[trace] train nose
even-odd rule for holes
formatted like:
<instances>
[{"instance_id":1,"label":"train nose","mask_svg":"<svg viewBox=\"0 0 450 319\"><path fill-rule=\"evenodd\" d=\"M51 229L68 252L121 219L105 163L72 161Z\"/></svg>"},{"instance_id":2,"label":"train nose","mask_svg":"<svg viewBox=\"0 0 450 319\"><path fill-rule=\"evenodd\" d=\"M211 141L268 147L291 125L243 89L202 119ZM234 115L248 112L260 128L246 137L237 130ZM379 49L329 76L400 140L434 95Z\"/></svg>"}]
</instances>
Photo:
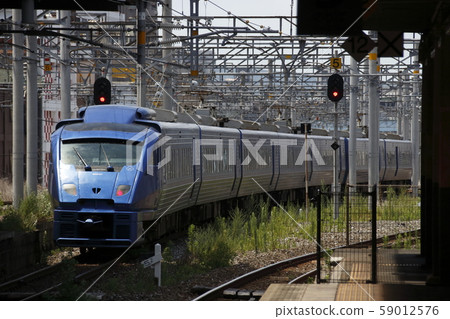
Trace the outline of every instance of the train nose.
<instances>
[{"instance_id":1,"label":"train nose","mask_svg":"<svg viewBox=\"0 0 450 319\"><path fill-rule=\"evenodd\" d=\"M87 199L111 199L113 194L114 187L117 174L116 172L78 172L78 176L80 192L80 198Z\"/></svg>"},{"instance_id":2,"label":"train nose","mask_svg":"<svg viewBox=\"0 0 450 319\"><path fill-rule=\"evenodd\" d=\"M89 228L94 226L95 225L103 223L103 220L101 219L97 219L90 217L88 217L88 218L80 220L78 218L77 222L83 224L83 226Z\"/></svg>"}]
</instances>

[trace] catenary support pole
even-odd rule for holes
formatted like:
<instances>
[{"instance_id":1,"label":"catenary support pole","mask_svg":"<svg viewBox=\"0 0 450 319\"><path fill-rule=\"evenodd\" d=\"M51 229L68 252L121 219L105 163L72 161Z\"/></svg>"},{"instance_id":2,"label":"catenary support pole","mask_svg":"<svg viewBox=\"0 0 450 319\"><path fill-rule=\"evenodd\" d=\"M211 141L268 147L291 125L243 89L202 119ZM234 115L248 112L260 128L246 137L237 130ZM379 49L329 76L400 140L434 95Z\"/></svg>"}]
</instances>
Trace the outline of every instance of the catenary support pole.
<instances>
[{"instance_id":1,"label":"catenary support pole","mask_svg":"<svg viewBox=\"0 0 450 319\"><path fill-rule=\"evenodd\" d=\"M362 87L361 103L362 121L362 127L364 128L364 132L368 137L368 112L369 114L368 107L368 96L369 78L364 76L363 81L364 85ZM368 71L367 72L368 74L369 65L369 61L367 58L364 63L364 67L363 68Z\"/></svg>"},{"instance_id":2,"label":"catenary support pole","mask_svg":"<svg viewBox=\"0 0 450 319\"><path fill-rule=\"evenodd\" d=\"M24 87L23 66L23 54L24 36L20 33L13 33L12 37L13 43L12 49L13 69L13 97L12 124L13 128L12 163L13 202L14 207L18 207L23 198L24 192L23 186L24 178L24 110L23 85ZM21 30L21 9L13 9L13 30Z\"/></svg>"},{"instance_id":3,"label":"catenary support pole","mask_svg":"<svg viewBox=\"0 0 450 319\"><path fill-rule=\"evenodd\" d=\"M308 130L306 122L305 125L305 157L304 161L305 171L305 204L306 214L306 218L308 218L309 210L309 178L308 163L307 158L308 160Z\"/></svg>"},{"instance_id":4,"label":"catenary support pole","mask_svg":"<svg viewBox=\"0 0 450 319\"><path fill-rule=\"evenodd\" d=\"M412 78L413 82L413 97L411 105L412 109L411 131L412 153L412 172L411 183L413 187L413 196L418 196L418 187L420 175L420 137L419 133L420 128L419 119L419 110L420 106L419 91L419 76L418 47L418 43L414 44L415 54L413 58L415 67L414 74Z\"/></svg>"},{"instance_id":5,"label":"catenary support pole","mask_svg":"<svg viewBox=\"0 0 450 319\"><path fill-rule=\"evenodd\" d=\"M379 77L375 74L378 72L377 67L377 49L375 48L369 55L369 72L370 76L369 81L369 129L368 127L369 135L368 168L368 179L369 193L378 182L379 178L379 100L378 85Z\"/></svg>"},{"instance_id":6,"label":"catenary support pole","mask_svg":"<svg viewBox=\"0 0 450 319\"><path fill-rule=\"evenodd\" d=\"M403 78L401 74L399 74L398 79L399 77L398 83L396 95L397 95L396 101L397 117L397 135L402 136L403 136L403 122L402 124L404 108L403 110Z\"/></svg>"},{"instance_id":7,"label":"catenary support pole","mask_svg":"<svg viewBox=\"0 0 450 319\"><path fill-rule=\"evenodd\" d=\"M138 17L137 22L137 38L138 42L137 49L137 65L136 69L138 74L137 75L138 82L137 85L137 101L138 106L145 107L146 105L146 76L145 69L146 59L145 54L146 34L145 21L146 13L145 8L146 8L144 0L137 0L136 4L137 6L137 13Z\"/></svg>"},{"instance_id":8,"label":"catenary support pole","mask_svg":"<svg viewBox=\"0 0 450 319\"><path fill-rule=\"evenodd\" d=\"M410 77L407 73L402 77L404 78L403 99L403 116L402 125L403 139L406 140L411 140L411 117L410 119L411 113L411 92Z\"/></svg>"},{"instance_id":9,"label":"catenary support pole","mask_svg":"<svg viewBox=\"0 0 450 319\"><path fill-rule=\"evenodd\" d=\"M70 88L71 90L70 69L70 61L69 50L70 40L61 36L61 49L60 53L61 63L60 73L61 79L61 119L69 119L71 116L71 95ZM61 10L61 20L63 28L69 28L71 23L71 12L67 10ZM70 31L63 30L62 33L67 33Z\"/></svg>"},{"instance_id":10,"label":"catenary support pole","mask_svg":"<svg viewBox=\"0 0 450 319\"><path fill-rule=\"evenodd\" d=\"M349 178L350 192L355 189L352 187L355 186L357 182L356 177L356 122L357 114L358 92L358 67L357 62L354 58L350 58L350 70L351 74L350 81L350 90L349 123L349 148L348 152L349 160Z\"/></svg>"},{"instance_id":11,"label":"catenary support pole","mask_svg":"<svg viewBox=\"0 0 450 319\"><path fill-rule=\"evenodd\" d=\"M162 50L162 57L164 61L169 62L172 58L173 60L171 47L172 45L168 42L172 39L170 26L172 25L172 0L164 0L164 3L162 13L163 17L162 20L163 26L162 33L163 43L166 43ZM177 111L174 108L173 98L172 79L172 68L170 64L164 64L164 70L163 68L165 82L164 80L163 104L163 108L167 110L172 110Z\"/></svg>"},{"instance_id":12,"label":"catenary support pole","mask_svg":"<svg viewBox=\"0 0 450 319\"><path fill-rule=\"evenodd\" d=\"M26 110L26 126L27 130L26 141L26 192L28 195L37 192L38 176L38 106L37 72L37 40L35 35L26 35L27 47L27 77ZM27 0L27 8L23 7L24 12L26 9L31 20L27 22L30 29L34 28L35 20L34 2Z\"/></svg>"},{"instance_id":13,"label":"catenary support pole","mask_svg":"<svg viewBox=\"0 0 450 319\"><path fill-rule=\"evenodd\" d=\"M190 0L190 15L191 19L189 20L190 34L192 38L190 41L190 53L191 75L193 77L197 77L199 74L199 41L197 36L199 35L199 31L198 27L199 23L198 16L199 18L199 0Z\"/></svg>"}]
</instances>

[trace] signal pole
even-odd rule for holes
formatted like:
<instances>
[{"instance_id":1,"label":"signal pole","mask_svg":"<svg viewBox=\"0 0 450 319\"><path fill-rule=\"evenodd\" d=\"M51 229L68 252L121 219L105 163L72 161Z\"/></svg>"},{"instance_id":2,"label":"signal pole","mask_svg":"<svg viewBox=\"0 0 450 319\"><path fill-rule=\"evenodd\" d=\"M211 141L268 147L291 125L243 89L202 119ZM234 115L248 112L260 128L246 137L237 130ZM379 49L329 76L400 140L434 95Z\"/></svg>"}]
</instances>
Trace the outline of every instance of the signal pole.
<instances>
[{"instance_id":1,"label":"signal pole","mask_svg":"<svg viewBox=\"0 0 450 319\"><path fill-rule=\"evenodd\" d=\"M334 149L333 158L333 195L334 201L333 199L334 205L334 217L336 220L339 216L339 195L340 187L338 177L338 156L337 152L340 146L338 140L338 103L336 100L335 104L334 115L334 141L332 145L333 151Z\"/></svg>"},{"instance_id":2,"label":"signal pole","mask_svg":"<svg viewBox=\"0 0 450 319\"><path fill-rule=\"evenodd\" d=\"M339 195L340 187L338 177L338 156L337 151L340 146L338 136L338 106L337 108L338 102L342 99L344 92L344 87L343 78L339 74L335 73L329 77L327 91L328 97L331 101L335 102L334 119L334 140L331 146L334 150L333 157L333 184L332 186L334 202L334 217L336 220L339 216Z\"/></svg>"},{"instance_id":3,"label":"signal pole","mask_svg":"<svg viewBox=\"0 0 450 319\"><path fill-rule=\"evenodd\" d=\"M300 129L300 133L304 133L305 135L305 142L304 146L305 152L304 162L305 168L305 201L306 219L308 218L309 208L309 189L308 191L309 184L308 186L309 181L308 160L308 133L311 133L311 123L301 123Z\"/></svg>"}]
</instances>

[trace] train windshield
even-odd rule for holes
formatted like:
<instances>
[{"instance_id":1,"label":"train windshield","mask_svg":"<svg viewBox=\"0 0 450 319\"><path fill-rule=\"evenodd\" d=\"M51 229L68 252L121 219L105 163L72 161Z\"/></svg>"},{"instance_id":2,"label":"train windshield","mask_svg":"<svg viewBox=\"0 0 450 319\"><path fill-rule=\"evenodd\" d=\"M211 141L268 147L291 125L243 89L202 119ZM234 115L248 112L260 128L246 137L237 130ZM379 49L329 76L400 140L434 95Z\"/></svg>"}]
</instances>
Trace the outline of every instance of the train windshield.
<instances>
[{"instance_id":1,"label":"train windshield","mask_svg":"<svg viewBox=\"0 0 450 319\"><path fill-rule=\"evenodd\" d=\"M111 139L99 140L75 140L63 141L61 147L61 160L63 164L74 165L77 170L97 170L120 171L123 166L128 166L135 165L139 160L142 149L142 143L129 143L125 140L117 140Z\"/></svg>"}]
</instances>

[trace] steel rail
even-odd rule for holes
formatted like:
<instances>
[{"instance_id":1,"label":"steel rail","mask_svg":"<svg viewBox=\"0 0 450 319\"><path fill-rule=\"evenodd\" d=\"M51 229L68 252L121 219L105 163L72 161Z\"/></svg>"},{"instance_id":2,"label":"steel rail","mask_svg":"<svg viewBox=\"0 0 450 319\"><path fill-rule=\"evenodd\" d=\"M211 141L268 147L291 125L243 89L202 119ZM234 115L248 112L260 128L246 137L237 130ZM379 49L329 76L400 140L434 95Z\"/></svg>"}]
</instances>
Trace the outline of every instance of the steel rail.
<instances>
[{"instance_id":1,"label":"steel rail","mask_svg":"<svg viewBox=\"0 0 450 319\"><path fill-rule=\"evenodd\" d=\"M76 283L85 280L92 278L99 275L99 274L103 272L103 270L111 265L116 259L109 261L98 266L93 269L91 269L75 276L75 277L62 282L60 282L50 287L29 296L21 300L23 301L34 300L51 291L55 290L61 286L66 282L70 282L72 281Z\"/></svg>"},{"instance_id":2,"label":"steel rail","mask_svg":"<svg viewBox=\"0 0 450 319\"><path fill-rule=\"evenodd\" d=\"M24 301L37 299L46 293L57 289L66 282L79 282L96 276L100 273L114 261L115 259L76 275L72 278L57 283L36 293L32 292L17 293L10 291L19 286L55 273L63 267L62 262L56 265L48 266L7 282L0 284L0 300L7 299L22 300Z\"/></svg>"},{"instance_id":3,"label":"steel rail","mask_svg":"<svg viewBox=\"0 0 450 319\"><path fill-rule=\"evenodd\" d=\"M56 265L48 266L44 268L37 270L25 275L15 279L8 281L4 283L0 284L0 292L3 292L7 290L15 287L25 282L40 278L52 273L53 273L61 268L62 264L58 264Z\"/></svg>"}]
</instances>

